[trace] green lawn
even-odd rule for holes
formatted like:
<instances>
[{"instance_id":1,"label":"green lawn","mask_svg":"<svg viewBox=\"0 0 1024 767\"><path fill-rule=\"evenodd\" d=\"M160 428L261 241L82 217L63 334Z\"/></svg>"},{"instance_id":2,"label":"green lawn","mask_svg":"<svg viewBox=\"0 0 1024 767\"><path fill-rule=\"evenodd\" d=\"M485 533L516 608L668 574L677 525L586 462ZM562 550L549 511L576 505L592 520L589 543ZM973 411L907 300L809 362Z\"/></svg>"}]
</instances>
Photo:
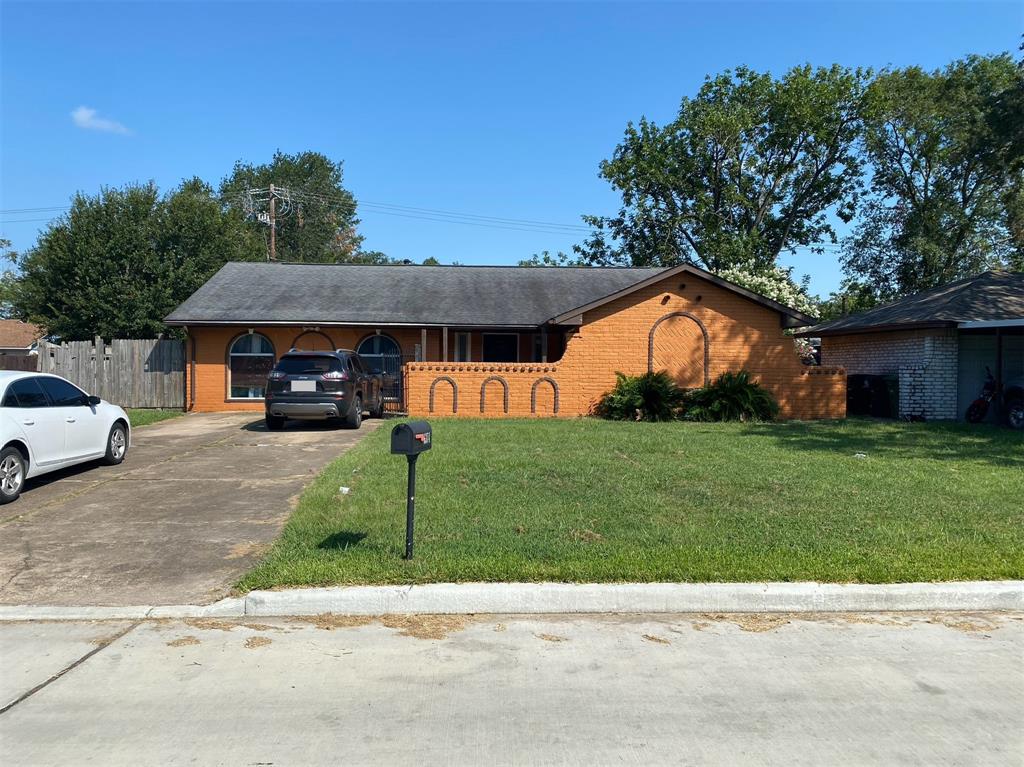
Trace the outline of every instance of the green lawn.
<instances>
[{"instance_id":1,"label":"green lawn","mask_svg":"<svg viewBox=\"0 0 1024 767\"><path fill-rule=\"evenodd\" d=\"M723 581L808 580L878 582L1024 578L1024 436L1006 430L956 425L886 423L856 420L839 423L783 424L617 423L591 419L470 421L434 420L434 448L418 460L416 559L403 562L405 458L388 454L390 422L327 468L306 491L269 556L238 583L244 590L274 586L447 581Z\"/></svg>"},{"instance_id":2,"label":"green lawn","mask_svg":"<svg viewBox=\"0 0 1024 767\"><path fill-rule=\"evenodd\" d=\"M144 426L184 415L184 411L177 409L143 409L125 409L132 427L133 428Z\"/></svg>"}]
</instances>

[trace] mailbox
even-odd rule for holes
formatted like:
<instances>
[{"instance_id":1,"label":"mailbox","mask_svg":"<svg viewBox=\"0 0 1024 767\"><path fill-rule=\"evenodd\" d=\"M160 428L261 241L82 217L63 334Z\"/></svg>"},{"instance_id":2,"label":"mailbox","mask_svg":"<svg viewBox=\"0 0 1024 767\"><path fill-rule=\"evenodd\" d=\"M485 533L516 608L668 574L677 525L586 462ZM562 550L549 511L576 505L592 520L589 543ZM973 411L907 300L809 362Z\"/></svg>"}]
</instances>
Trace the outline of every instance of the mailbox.
<instances>
[{"instance_id":1,"label":"mailbox","mask_svg":"<svg viewBox=\"0 0 1024 767\"><path fill-rule=\"evenodd\" d=\"M411 560L413 555L414 514L415 506L416 463L419 455L431 448L431 425L424 421L412 421L394 426L391 437L391 453L407 456L408 472L406 538L405 559Z\"/></svg>"},{"instance_id":2,"label":"mailbox","mask_svg":"<svg viewBox=\"0 0 1024 767\"><path fill-rule=\"evenodd\" d=\"M414 456L431 449L431 425L424 421L412 421L394 426L391 436L391 454Z\"/></svg>"}]
</instances>

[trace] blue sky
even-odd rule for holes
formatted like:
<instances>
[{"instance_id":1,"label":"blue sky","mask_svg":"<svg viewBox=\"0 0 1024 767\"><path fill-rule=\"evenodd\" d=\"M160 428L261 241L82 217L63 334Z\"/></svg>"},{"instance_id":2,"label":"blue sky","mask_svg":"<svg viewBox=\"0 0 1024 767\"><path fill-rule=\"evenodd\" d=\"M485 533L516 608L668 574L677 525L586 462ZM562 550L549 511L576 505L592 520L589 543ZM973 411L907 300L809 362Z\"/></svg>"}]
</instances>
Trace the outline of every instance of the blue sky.
<instances>
[{"instance_id":1,"label":"blue sky","mask_svg":"<svg viewBox=\"0 0 1024 767\"><path fill-rule=\"evenodd\" d=\"M0 7L0 114L0 234L21 250L31 246L47 212L5 212L66 205L73 192L152 179L164 190L195 174L216 185L236 161L266 162L274 151L316 150L345 161L346 185L361 201L575 225L582 213L612 213L618 200L597 174L599 161L611 154L627 122L643 115L661 122L673 117L681 97L695 93L705 75L740 64L779 73L800 63L879 67L917 64L933 69L965 54L1016 50L1024 21L1024 4L1018 2L622 3L242 3L57 3L4 1ZM388 215L378 210L360 210L365 246L401 258L508 264L542 250L568 250L580 237L571 230L495 228ZM783 260L812 277L812 290L827 294L841 279L834 251L824 256L804 252Z\"/></svg>"}]
</instances>

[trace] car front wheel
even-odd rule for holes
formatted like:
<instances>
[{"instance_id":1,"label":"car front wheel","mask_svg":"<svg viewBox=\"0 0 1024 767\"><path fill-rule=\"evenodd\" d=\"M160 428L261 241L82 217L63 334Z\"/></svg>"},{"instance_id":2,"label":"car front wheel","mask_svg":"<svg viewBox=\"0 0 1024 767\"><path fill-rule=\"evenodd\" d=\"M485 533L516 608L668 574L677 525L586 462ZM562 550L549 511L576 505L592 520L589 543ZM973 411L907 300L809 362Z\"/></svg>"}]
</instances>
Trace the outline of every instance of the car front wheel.
<instances>
[{"instance_id":1,"label":"car front wheel","mask_svg":"<svg viewBox=\"0 0 1024 767\"><path fill-rule=\"evenodd\" d=\"M120 423L115 423L108 434L107 447L103 460L106 465L119 465L124 459L128 449L128 434L124 425Z\"/></svg>"},{"instance_id":2,"label":"car front wheel","mask_svg":"<svg viewBox=\"0 0 1024 767\"><path fill-rule=\"evenodd\" d=\"M9 447L0 452L0 505L12 502L18 498L23 487L25 478L25 464L24 459L20 451L13 447Z\"/></svg>"}]
</instances>

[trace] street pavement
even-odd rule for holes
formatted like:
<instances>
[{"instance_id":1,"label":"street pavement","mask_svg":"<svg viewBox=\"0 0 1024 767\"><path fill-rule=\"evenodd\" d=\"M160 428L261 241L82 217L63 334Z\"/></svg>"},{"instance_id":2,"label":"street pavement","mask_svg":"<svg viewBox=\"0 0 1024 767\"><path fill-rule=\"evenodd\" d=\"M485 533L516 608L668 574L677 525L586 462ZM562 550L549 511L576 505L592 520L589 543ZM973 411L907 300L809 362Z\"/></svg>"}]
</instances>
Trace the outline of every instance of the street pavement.
<instances>
[{"instance_id":1,"label":"street pavement","mask_svg":"<svg viewBox=\"0 0 1024 767\"><path fill-rule=\"evenodd\" d=\"M313 617L271 619L0 623L0 763L11 765L308 765L366 764L535 765L677 764L694 765L1024 765L1024 614L847 614L843 615L472 616Z\"/></svg>"}]
</instances>

